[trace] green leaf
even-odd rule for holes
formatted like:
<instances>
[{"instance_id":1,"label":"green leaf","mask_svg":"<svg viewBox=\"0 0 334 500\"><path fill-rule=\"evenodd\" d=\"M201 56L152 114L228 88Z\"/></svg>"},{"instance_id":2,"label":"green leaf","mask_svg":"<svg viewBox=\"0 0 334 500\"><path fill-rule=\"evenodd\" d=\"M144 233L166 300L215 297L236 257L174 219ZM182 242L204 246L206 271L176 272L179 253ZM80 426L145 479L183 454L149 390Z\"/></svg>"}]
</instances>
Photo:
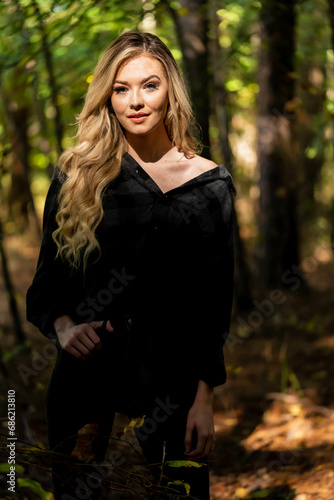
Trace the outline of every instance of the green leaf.
<instances>
[{"instance_id":1,"label":"green leaf","mask_svg":"<svg viewBox=\"0 0 334 500\"><path fill-rule=\"evenodd\" d=\"M131 420L129 424L125 427L124 426L123 432L124 434L128 431L135 428L139 428L143 425L146 415L141 416L143 417L137 417Z\"/></svg>"},{"instance_id":2,"label":"green leaf","mask_svg":"<svg viewBox=\"0 0 334 500\"><path fill-rule=\"evenodd\" d=\"M26 342L15 346L10 350L7 350L3 355L3 360L4 362L8 362L17 357L20 353L25 351L27 348Z\"/></svg>"},{"instance_id":3,"label":"green leaf","mask_svg":"<svg viewBox=\"0 0 334 500\"><path fill-rule=\"evenodd\" d=\"M173 484L182 485L186 488L185 489L188 496L190 492L190 485L187 483L183 483L185 482L178 480L174 480L176 481L170 481L169 480L168 485Z\"/></svg>"},{"instance_id":4,"label":"green leaf","mask_svg":"<svg viewBox=\"0 0 334 500\"><path fill-rule=\"evenodd\" d=\"M4 463L0 464L0 472L10 472L11 468L10 470L11 465L7 463ZM20 472L21 474L24 470L24 467L20 465L15 464L15 472Z\"/></svg>"},{"instance_id":5,"label":"green leaf","mask_svg":"<svg viewBox=\"0 0 334 500\"><path fill-rule=\"evenodd\" d=\"M42 498L42 500L50 500L53 498L53 494L44 490L40 483L31 479L27 478L18 478L17 480L18 486L19 488L24 487L28 488Z\"/></svg>"},{"instance_id":6,"label":"green leaf","mask_svg":"<svg viewBox=\"0 0 334 500\"><path fill-rule=\"evenodd\" d=\"M269 496L271 492L269 489L265 489L253 493L247 498L251 499L260 498L265 498Z\"/></svg>"},{"instance_id":7,"label":"green leaf","mask_svg":"<svg viewBox=\"0 0 334 500\"><path fill-rule=\"evenodd\" d=\"M194 461L186 460L172 460L170 461L166 461L166 465L168 465L172 467L194 467L198 468L204 465L207 465L204 463L199 463Z\"/></svg>"}]
</instances>

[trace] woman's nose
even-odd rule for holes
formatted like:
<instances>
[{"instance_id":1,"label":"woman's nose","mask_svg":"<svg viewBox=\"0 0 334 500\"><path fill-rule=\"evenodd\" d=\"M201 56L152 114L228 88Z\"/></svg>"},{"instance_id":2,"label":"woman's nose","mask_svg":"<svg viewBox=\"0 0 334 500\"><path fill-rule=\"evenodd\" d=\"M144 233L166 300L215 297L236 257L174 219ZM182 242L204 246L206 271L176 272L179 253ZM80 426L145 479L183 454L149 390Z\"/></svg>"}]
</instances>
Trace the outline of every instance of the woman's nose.
<instances>
[{"instance_id":1,"label":"woman's nose","mask_svg":"<svg viewBox=\"0 0 334 500\"><path fill-rule=\"evenodd\" d=\"M136 109L140 109L144 105L142 97L140 92L136 90L134 90L131 94L131 98L130 107Z\"/></svg>"}]
</instances>

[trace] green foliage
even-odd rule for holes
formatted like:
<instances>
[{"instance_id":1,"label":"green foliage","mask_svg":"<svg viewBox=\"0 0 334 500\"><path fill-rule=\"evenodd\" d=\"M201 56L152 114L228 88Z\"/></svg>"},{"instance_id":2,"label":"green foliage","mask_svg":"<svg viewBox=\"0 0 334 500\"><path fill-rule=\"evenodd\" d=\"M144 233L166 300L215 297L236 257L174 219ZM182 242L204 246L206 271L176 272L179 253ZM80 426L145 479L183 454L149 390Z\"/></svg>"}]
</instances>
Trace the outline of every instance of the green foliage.
<instances>
[{"instance_id":1,"label":"green foliage","mask_svg":"<svg viewBox=\"0 0 334 500\"><path fill-rule=\"evenodd\" d=\"M179 480L174 480L176 481L170 481L169 480L168 485L183 485L186 491L187 495L189 495L190 491L190 486L189 484Z\"/></svg>"},{"instance_id":2,"label":"green foliage","mask_svg":"<svg viewBox=\"0 0 334 500\"><path fill-rule=\"evenodd\" d=\"M25 110L23 128L27 133L29 153L25 156L32 173L44 172L50 178L60 153L59 139L64 150L73 144L75 116L80 112L94 68L102 51L120 34L127 30L153 31L169 46L177 60L181 60L181 53L176 41L175 29L171 17L166 14L168 8L157 0L135 2L127 0L3 0L0 4L0 24L2 36L0 42L0 153L2 174L0 184L1 198L5 199L11 195L11 187L12 149L16 139L15 128L9 121L9 114ZM9 232L8 226L4 229Z\"/></svg>"},{"instance_id":3,"label":"green foliage","mask_svg":"<svg viewBox=\"0 0 334 500\"><path fill-rule=\"evenodd\" d=\"M243 500L251 500L261 498L265 498L274 500L293 500L295 497L296 492L295 490L291 490L288 494L284 493L273 493L273 489L271 488L267 488L255 491L244 497L243 498L242 496ZM240 497L238 496L237 495L236 500Z\"/></svg>"},{"instance_id":4,"label":"green foliage","mask_svg":"<svg viewBox=\"0 0 334 500\"><path fill-rule=\"evenodd\" d=\"M9 473L11 469L10 470L11 465L7 463L1 463L0 466L0 472ZM15 465L15 469L16 473L21 473L24 471L24 467L20 465L16 464Z\"/></svg>"},{"instance_id":5,"label":"green foliage","mask_svg":"<svg viewBox=\"0 0 334 500\"><path fill-rule=\"evenodd\" d=\"M36 481L28 478L17 478L18 488L27 488L31 491L37 495L43 500L51 500L53 497L53 493L45 491L39 482Z\"/></svg>"},{"instance_id":6,"label":"green foliage","mask_svg":"<svg viewBox=\"0 0 334 500\"><path fill-rule=\"evenodd\" d=\"M266 498L270 494L270 490L269 489L265 489L260 491L255 492L248 496L249 499L260 498Z\"/></svg>"},{"instance_id":7,"label":"green foliage","mask_svg":"<svg viewBox=\"0 0 334 500\"><path fill-rule=\"evenodd\" d=\"M173 460L169 461L164 462L171 467L193 467L198 468L206 464L189 460Z\"/></svg>"},{"instance_id":8,"label":"green foliage","mask_svg":"<svg viewBox=\"0 0 334 500\"><path fill-rule=\"evenodd\" d=\"M4 362L8 362L14 359L20 354L30 348L28 346L27 344L18 344L14 346L9 350L8 348L4 354L3 352L2 358Z\"/></svg>"},{"instance_id":9,"label":"green foliage","mask_svg":"<svg viewBox=\"0 0 334 500\"><path fill-rule=\"evenodd\" d=\"M224 57L224 65L226 77L225 86L229 93L229 104L231 108L230 114L233 114L236 109L249 109L250 105L254 104L256 100L256 95L259 90L256 80L258 40L256 33L257 29L258 13L261 3L248 0L229 1L225 2L224 8L218 10L217 14L220 20L220 37L219 41L223 51Z\"/></svg>"},{"instance_id":10,"label":"green foliage","mask_svg":"<svg viewBox=\"0 0 334 500\"><path fill-rule=\"evenodd\" d=\"M168 45L177 61L182 63L182 52L177 40L176 31L168 6L179 16L187 15L187 8L180 1L145 0L137 2L130 0L3 0L0 4L0 24L2 36L0 40L0 154L2 173L0 184L1 197L10 197L11 154L15 139L8 121L8 113L25 109L25 126L29 148L27 158L34 182L43 172L46 180L50 177L59 155L59 143L64 150L73 144L75 116L79 113L98 58L104 48L122 32L131 29L154 32ZM239 163L233 167L237 179L245 180L244 186L249 199L249 191L258 174L255 170L256 155L252 154L256 146L258 83L258 57L260 45L259 14L262 2L258 0L228 0L222 3L208 2L208 11L214 19L215 8L219 24L220 61L226 96L227 116L232 117L230 128L231 143ZM310 161L325 154L325 163L316 190L316 197L322 200L328 210L334 198L333 188L334 176L332 165L333 151L334 84L333 65L334 57L330 39L330 28L328 19L327 0L305 0L297 2L296 69L294 73L297 89L305 85L299 70L302 61L325 66L327 78L321 91L325 92L325 109L311 117L311 128L315 133L304 149L305 157ZM210 130L212 145L220 149L218 126L213 120ZM317 222L317 235L328 234L328 225L322 228ZM310 97L317 90L311 85L308 90ZM57 138L56 129L62 131L62 138ZM257 224L254 218L246 223ZM60 127L56 120L58 110ZM36 192L41 193L36 182ZM253 231L255 245L256 231Z\"/></svg>"},{"instance_id":11,"label":"green foliage","mask_svg":"<svg viewBox=\"0 0 334 500\"><path fill-rule=\"evenodd\" d=\"M12 87L14 72L17 67L21 68L20 81L17 82L17 89L25 89L25 98L27 105L37 99L42 111L46 116L46 123L50 126L53 116L50 102L51 90L44 49L47 44L54 69L54 78L57 88L57 103L62 106L62 123L72 123L74 115L78 112L87 89L87 78L91 73L96 63L101 50L125 29L137 29L142 12L140 3L112 1L94 2L88 0L63 2L39 1L34 2L16 2L8 1L3 3L0 10L0 24L4 26L4 35L0 47L0 61L1 73L6 70L7 91ZM31 123L36 123L36 116L31 116ZM14 99L18 99L19 92L15 92ZM45 131L39 130L39 135L44 135ZM50 127L51 139L52 141L52 127Z\"/></svg>"}]
</instances>

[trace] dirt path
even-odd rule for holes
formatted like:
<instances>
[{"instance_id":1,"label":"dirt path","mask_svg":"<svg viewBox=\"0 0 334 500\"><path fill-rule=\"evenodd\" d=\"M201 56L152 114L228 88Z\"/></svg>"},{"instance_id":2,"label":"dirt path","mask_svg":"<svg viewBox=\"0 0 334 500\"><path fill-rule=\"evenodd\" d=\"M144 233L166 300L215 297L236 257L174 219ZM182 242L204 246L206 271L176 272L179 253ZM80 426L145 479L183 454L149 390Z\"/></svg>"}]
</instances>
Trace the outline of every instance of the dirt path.
<instances>
[{"instance_id":1,"label":"dirt path","mask_svg":"<svg viewBox=\"0 0 334 500\"><path fill-rule=\"evenodd\" d=\"M212 499L263 498L271 499L322 500L334 499L334 367L333 358L334 336L333 287L333 268L329 266L320 266L309 278L310 294L305 295L284 291L286 299L251 335L240 344L235 342L226 346L225 356L229 369L229 379L227 384L218 390L215 418L218 441L212 460ZM252 311L242 316L246 323Z\"/></svg>"}]
</instances>

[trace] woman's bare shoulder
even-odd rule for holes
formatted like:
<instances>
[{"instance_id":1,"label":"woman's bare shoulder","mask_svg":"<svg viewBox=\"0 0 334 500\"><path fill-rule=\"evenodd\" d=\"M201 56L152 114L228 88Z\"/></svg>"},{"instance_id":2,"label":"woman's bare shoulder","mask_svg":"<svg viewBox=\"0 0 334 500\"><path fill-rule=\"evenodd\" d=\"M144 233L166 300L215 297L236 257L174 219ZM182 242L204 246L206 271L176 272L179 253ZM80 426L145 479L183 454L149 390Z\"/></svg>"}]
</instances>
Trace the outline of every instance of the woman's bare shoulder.
<instances>
[{"instance_id":1,"label":"woman's bare shoulder","mask_svg":"<svg viewBox=\"0 0 334 500\"><path fill-rule=\"evenodd\" d=\"M192 166L196 168L201 173L203 173L207 171L217 167L216 163L206 158L204 158L196 154L193 158L189 159L189 162L191 162Z\"/></svg>"}]
</instances>

